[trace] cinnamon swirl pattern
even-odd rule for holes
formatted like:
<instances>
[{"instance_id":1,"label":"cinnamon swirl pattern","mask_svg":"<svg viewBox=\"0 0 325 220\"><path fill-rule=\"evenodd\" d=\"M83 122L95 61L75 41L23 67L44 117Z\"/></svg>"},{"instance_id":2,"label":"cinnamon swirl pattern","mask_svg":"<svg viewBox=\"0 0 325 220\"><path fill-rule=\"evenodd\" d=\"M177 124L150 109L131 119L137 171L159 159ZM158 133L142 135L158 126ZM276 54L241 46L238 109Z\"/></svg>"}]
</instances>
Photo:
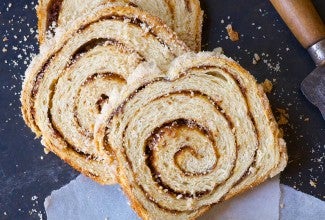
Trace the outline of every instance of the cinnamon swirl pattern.
<instances>
[{"instance_id":1,"label":"cinnamon swirl pattern","mask_svg":"<svg viewBox=\"0 0 325 220\"><path fill-rule=\"evenodd\" d=\"M116 6L100 9L76 25L62 36L57 36L48 43L49 47L35 58L26 73L26 78L23 85L22 98L22 110L24 118L27 124L38 136L42 135L42 143L48 148L78 170L101 183L115 183L115 175L116 167L110 162L111 158L105 154L99 154L93 144L93 130L96 116L101 110L103 105L109 102L125 84L128 76L140 63L154 61L160 69L167 69L171 61L177 56L189 51L185 44L177 39L176 35L158 19L133 7Z\"/></svg>"},{"instance_id":2,"label":"cinnamon swirl pattern","mask_svg":"<svg viewBox=\"0 0 325 220\"><path fill-rule=\"evenodd\" d=\"M201 48L201 37L203 13L200 7L200 0L134 0L58 0L39 0L39 4L37 8L38 22L39 40L41 44L45 42L46 37L49 33L53 35L57 27L67 27L76 19L84 17L85 14L92 13L94 9L107 3L122 4L127 4L144 10L160 18L179 35L180 39L184 41L192 50L199 51ZM106 5L106 7L110 7L110 5Z\"/></svg>"},{"instance_id":3,"label":"cinnamon swirl pattern","mask_svg":"<svg viewBox=\"0 0 325 220\"><path fill-rule=\"evenodd\" d=\"M235 195L259 183L283 170L287 160L285 142L280 136L278 128L271 111L267 98L252 76L235 62L223 56L218 56L212 53L205 52L197 54L190 53L175 59L166 77L153 78L131 90L125 90L113 108L106 107L102 112L101 119L96 125L95 140L98 147L115 153L119 167L118 181L130 199L133 207L142 219L193 219L200 215L212 205Z\"/></svg>"}]
</instances>

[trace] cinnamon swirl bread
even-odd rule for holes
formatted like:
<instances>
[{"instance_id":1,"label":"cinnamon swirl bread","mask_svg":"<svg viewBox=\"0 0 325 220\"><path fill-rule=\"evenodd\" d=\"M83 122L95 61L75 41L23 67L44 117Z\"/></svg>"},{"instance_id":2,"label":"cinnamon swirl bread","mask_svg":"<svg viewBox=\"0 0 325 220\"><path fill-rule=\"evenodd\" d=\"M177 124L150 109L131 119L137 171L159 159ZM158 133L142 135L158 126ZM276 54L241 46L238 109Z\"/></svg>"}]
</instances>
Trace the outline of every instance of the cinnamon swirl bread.
<instances>
[{"instance_id":1,"label":"cinnamon swirl bread","mask_svg":"<svg viewBox=\"0 0 325 220\"><path fill-rule=\"evenodd\" d=\"M212 53L205 52L197 54L189 53L178 58L174 61L166 77L150 78L145 82L129 85L114 104L115 108L106 105L96 125L95 140L99 148L115 154L119 167L118 180L131 202L133 208L144 219L193 219L199 216L213 204L218 203L250 188L277 174L284 169L287 159L285 141L280 137L279 130L272 114L266 95L250 74L235 62L223 56L218 56Z\"/></svg>"},{"instance_id":2,"label":"cinnamon swirl bread","mask_svg":"<svg viewBox=\"0 0 325 220\"><path fill-rule=\"evenodd\" d=\"M38 22L39 40L41 44L45 41L47 33L54 34L56 27L66 27L75 20L94 10L97 7L106 3L112 2L123 3L138 7L160 18L179 35L180 39L184 41L192 50L199 51L201 47L201 34L203 13L200 7L200 0L117 0L39 0L39 4L37 8Z\"/></svg>"},{"instance_id":3,"label":"cinnamon swirl bread","mask_svg":"<svg viewBox=\"0 0 325 220\"><path fill-rule=\"evenodd\" d=\"M103 104L108 102L125 84L125 80L138 64L147 61L154 61L159 69L166 70L173 59L189 50L185 44L177 38L173 31L158 19L134 7L125 6L107 7L103 6L72 27L62 36L58 35L49 41L46 48L35 58L26 72L26 77L24 81L21 100L23 116L27 124L37 136L42 136L42 143L48 148L76 169L97 181L101 183L115 183L115 167L110 162L110 157L98 154L93 144L93 129L96 115L100 112Z\"/></svg>"}]
</instances>

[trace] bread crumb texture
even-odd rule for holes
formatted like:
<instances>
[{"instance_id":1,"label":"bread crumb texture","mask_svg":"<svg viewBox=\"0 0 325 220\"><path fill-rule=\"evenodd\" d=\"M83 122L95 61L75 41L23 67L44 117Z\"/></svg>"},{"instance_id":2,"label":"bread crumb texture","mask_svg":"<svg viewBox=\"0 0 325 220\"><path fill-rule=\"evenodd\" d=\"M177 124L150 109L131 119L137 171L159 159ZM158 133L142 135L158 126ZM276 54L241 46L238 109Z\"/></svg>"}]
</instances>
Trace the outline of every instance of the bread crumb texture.
<instances>
[{"instance_id":1,"label":"bread crumb texture","mask_svg":"<svg viewBox=\"0 0 325 220\"><path fill-rule=\"evenodd\" d=\"M265 79L265 81L261 84L265 93L270 93L272 91L273 87L273 85L271 81L267 79Z\"/></svg>"},{"instance_id":2,"label":"bread crumb texture","mask_svg":"<svg viewBox=\"0 0 325 220\"><path fill-rule=\"evenodd\" d=\"M233 28L231 24L228 24L226 27L227 32L230 39L230 40L234 42L239 40L239 36L238 32L236 32Z\"/></svg>"},{"instance_id":3,"label":"bread crumb texture","mask_svg":"<svg viewBox=\"0 0 325 220\"><path fill-rule=\"evenodd\" d=\"M277 108L276 109L276 110L279 114L278 120L277 121L279 125L284 125L288 124L289 115L285 109Z\"/></svg>"}]
</instances>

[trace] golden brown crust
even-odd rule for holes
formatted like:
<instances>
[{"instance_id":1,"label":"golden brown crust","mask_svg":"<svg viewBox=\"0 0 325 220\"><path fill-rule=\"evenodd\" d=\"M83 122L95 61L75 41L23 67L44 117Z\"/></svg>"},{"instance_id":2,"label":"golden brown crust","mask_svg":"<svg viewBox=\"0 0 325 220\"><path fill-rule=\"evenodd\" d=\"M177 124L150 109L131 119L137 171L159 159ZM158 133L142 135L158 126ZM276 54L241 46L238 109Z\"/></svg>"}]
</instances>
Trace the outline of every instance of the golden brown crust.
<instances>
[{"instance_id":1,"label":"golden brown crust","mask_svg":"<svg viewBox=\"0 0 325 220\"><path fill-rule=\"evenodd\" d=\"M201 13L200 19L197 20L197 25L199 30L197 32L197 38L196 36L197 41L197 45L198 45L195 51L197 52L201 51L202 47L202 35L203 19L204 13L202 10Z\"/></svg>"},{"instance_id":2,"label":"golden brown crust","mask_svg":"<svg viewBox=\"0 0 325 220\"><path fill-rule=\"evenodd\" d=\"M196 33L196 48L195 46L194 51L198 52L201 51L202 43L202 32L203 20L204 12L205 11L201 10L200 2L198 1L193 1L193 5L194 4L197 11L199 11L199 15L196 20L196 25L195 25L197 30Z\"/></svg>"},{"instance_id":3,"label":"golden brown crust","mask_svg":"<svg viewBox=\"0 0 325 220\"><path fill-rule=\"evenodd\" d=\"M97 7L102 7L105 3L107 7L111 7L110 3L117 4L127 4L147 11L153 15L160 17L163 21L169 25L174 31L178 33L181 39L194 51L200 51L201 47L202 22L203 18L203 12L201 9L199 0L184 0L186 4L187 10L183 8L183 3L177 2L180 0L164 0L160 6L165 4L165 7L172 5L174 6L170 8L165 8L172 20L169 20L163 11L163 8L149 8L152 7L159 7L155 1L152 2L143 0L111 0L93 1L93 3L89 3L88 0L84 3L87 4L87 10L75 11L73 10L75 6L71 5L72 14L68 18L81 17L82 14L90 13L88 12L93 10ZM37 7L38 27L39 35L38 39L40 44L44 44L47 38L49 38L50 33L54 34L57 26L61 28L68 25L69 21L65 19L65 20L59 22L52 27L48 27L48 23L49 9L53 1L49 0L39 0L39 3ZM70 0L60 0L60 5ZM190 20L185 24L182 23L184 19ZM188 31L183 31L185 26ZM60 18L60 13L57 14Z\"/></svg>"},{"instance_id":4,"label":"golden brown crust","mask_svg":"<svg viewBox=\"0 0 325 220\"><path fill-rule=\"evenodd\" d=\"M238 32L236 32L233 28L231 24L228 24L226 27L227 32L230 40L234 42L234 41L238 41L239 40L239 36Z\"/></svg>"},{"instance_id":5,"label":"golden brown crust","mask_svg":"<svg viewBox=\"0 0 325 220\"><path fill-rule=\"evenodd\" d=\"M38 35L39 44L43 44L45 41L45 34L44 30L45 30L46 23L45 23L47 19L45 18L47 17L46 13L47 13L46 9L44 9L44 2L43 0L39 0L39 4L37 5L36 10L38 21L37 19L38 30L39 34Z\"/></svg>"},{"instance_id":6,"label":"golden brown crust","mask_svg":"<svg viewBox=\"0 0 325 220\"><path fill-rule=\"evenodd\" d=\"M122 171L119 170L118 173L117 180L119 184L128 198L130 202L130 204L133 210L137 213L140 218L145 220L149 219L149 218L146 211L144 209L142 205L134 198L131 188L127 183L127 179Z\"/></svg>"},{"instance_id":7,"label":"golden brown crust","mask_svg":"<svg viewBox=\"0 0 325 220\"><path fill-rule=\"evenodd\" d=\"M270 170L267 175L255 180L251 185L248 185L243 188L239 191L235 193L228 193L226 197L225 196L225 200L227 200L237 195L245 192L264 182L264 181L270 177L273 177L272 173L277 174L283 171L287 163L287 154L285 144L284 145L278 142L283 141L282 137L280 137L280 133L279 130L278 125L275 119L268 99L262 87L256 83L255 86L259 96L262 101L263 105L263 109L268 120L269 124L273 131L274 136L277 140L277 147L279 147L280 156L280 160L273 169ZM248 77L252 78L252 77L249 72L242 67L238 64L234 62L231 64L231 68L237 69Z\"/></svg>"},{"instance_id":8,"label":"golden brown crust","mask_svg":"<svg viewBox=\"0 0 325 220\"><path fill-rule=\"evenodd\" d=\"M138 202L136 198L134 198L134 195L131 188L127 183L128 182L127 179L122 171L118 171L119 175L117 177L117 181L123 190L123 191L129 200L132 208L137 214L141 219L146 220L150 220L150 218L147 212L141 204L141 203ZM210 209L212 208L212 205L211 205L201 208L195 217L188 220L194 220L201 216Z\"/></svg>"}]
</instances>

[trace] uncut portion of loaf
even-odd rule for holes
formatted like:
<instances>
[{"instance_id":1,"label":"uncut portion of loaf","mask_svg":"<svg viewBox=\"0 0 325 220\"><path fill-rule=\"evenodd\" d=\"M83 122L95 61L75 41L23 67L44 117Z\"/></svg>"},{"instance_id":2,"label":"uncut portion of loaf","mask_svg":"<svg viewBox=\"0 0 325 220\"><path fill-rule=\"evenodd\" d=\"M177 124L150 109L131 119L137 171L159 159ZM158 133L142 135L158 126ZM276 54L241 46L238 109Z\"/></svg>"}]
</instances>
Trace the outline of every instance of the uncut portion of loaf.
<instances>
[{"instance_id":1,"label":"uncut portion of loaf","mask_svg":"<svg viewBox=\"0 0 325 220\"><path fill-rule=\"evenodd\" d=\"M166 77L150 78L150 69L146 69L148 76L145 82L136 81L124 89L116 103L110 106L106 105L96 125L95 134L95 141L98 148L114 152L119 166L118 181L131 201L132 206L142 219L193 219L199 216L213 205L238 194L256 185L277 174L284 169L287 161L286 147L273 116L266 95L257 83L252 75L232 60L214 53L203 52L198 54L189 53L175 59Z\"/></svg>"},{"instance_id":2,"label":"uncut portion of loaf","mask_svg":"<svg viewBox=\"0 0 325 220\"><path fill-rule=\"evenodd\" d=\"M156 64L157 68L167 70L171 61L176 57L189 51L186 45L177 38L176 34L157 18L136 8L128 6L115 6L108 7L104 5L85 18L79 21L62 35L57 35L48 42L41 52L33 61L26 72L26 77L24 81L21 99L24 120L37 136L42 136L42 143L48 148L76 169L97 181L104 184L115 183L116 165L112 156L105 154L100 154L93 145L93 130L96 116L100 113L102 106L115 98L121 89L126 84L126 80L132 71L140 64L144 62L151 62Z\"/></svg>"},{"instance_id":3,"label":"uncut portion of loaf","mask_svg":"<svg viewBox=\"0 0 325 220\"><path fill-rule=\"evenodd\" d=\"M201 50L201 37L203 13L200 7L200 0L117 0L39 0L39 4L37 8L38 22L39 40L42 45L46 39L47 33L54 33L57 26L58 27L66 27L75 20L94 10L98 6L108 3L122 3L131 5L135 7L138 7L160 18L179 35L180 39L184 41L192 50L197 51Z\"/></svg>"}]
</instances>

